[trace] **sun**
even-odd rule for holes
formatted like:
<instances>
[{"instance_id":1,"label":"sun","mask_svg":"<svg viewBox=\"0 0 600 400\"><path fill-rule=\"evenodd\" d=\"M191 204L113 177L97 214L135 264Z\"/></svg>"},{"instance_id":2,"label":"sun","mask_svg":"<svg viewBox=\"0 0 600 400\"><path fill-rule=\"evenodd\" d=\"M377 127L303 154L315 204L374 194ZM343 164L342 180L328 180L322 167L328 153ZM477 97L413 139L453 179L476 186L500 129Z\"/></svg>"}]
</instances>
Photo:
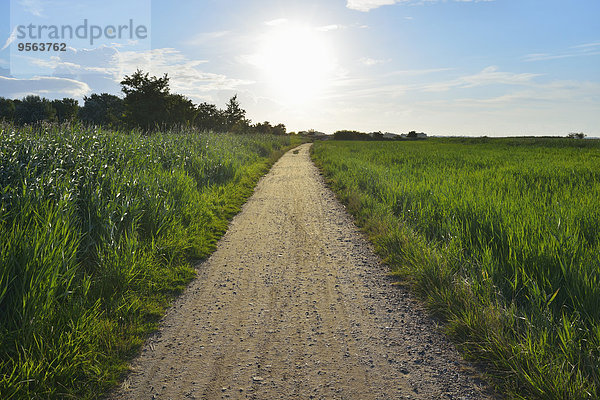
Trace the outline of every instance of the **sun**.
<instances>
[{"instance_id":1,"label":"sun","mask_svg":"<svg viewBox=\"0 0 600 400\"><path fill-rule=\"evenodd\" d=\"M282 26L277 26L261 37L258 53L255 58L255 64L261 69L271 95L288 104L295 105L312 101L327 88L335 63L332 49L322 32L307 26L286 24Z\"/></svg>"}]
</instances>

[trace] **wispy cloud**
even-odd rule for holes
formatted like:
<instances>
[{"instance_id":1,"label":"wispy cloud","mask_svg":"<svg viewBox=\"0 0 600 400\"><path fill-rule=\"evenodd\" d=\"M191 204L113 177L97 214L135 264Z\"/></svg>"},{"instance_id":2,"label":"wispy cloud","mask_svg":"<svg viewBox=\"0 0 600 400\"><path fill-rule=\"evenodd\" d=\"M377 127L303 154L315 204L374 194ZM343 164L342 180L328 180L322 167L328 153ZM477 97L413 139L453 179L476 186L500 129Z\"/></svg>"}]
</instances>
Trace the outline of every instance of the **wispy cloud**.
<instances>
[{"instance_id":1,"label":"wispy cloud","mask_svg":"<svg viewBox=\"0 0 600 400\"><path fill-rule=\"evenodd\" d=\"M24 9L27 13L28 12L37 17L41 17L43 16L44 8L43 2L40 0L20 0L19 3Z\"/></svg>"},{"instance_id":2,"label":"wispy cloud","mask_svg":"<svg viewBox=\"0 0 600 400\"><path fill-rule=\"evenodd\" d=\"M541 75L528 73L516 73L499 71L497 67L490 66L477 73L446 80L436 81L431 80L419 83L403 83L412 81L403 78L409 77L423 77L453 70L449 68L437 68L418 70L400 70L370 78L355 78L343 77L335 81L334 86L336 90L329 95L333 98L353 97L358 98L368 98L397 97L409 93L417 93L426 97L430 94L449 92L459 89L468 89L496 85L507 91L516 88L539 88L540 84L535 83L534 79ZM394 80L398 77L403 79Z\"/></svg>"},{"instance_id":3,"label":"wispy cloud","mask_svg":"<svg viewBox=\"0 0 600 400\"><path fill-rule=\"evenodd\" d=\"M436 73L450 71L455 69L451 68L429 68L427 69L422 69L404 70L400 70L392 71L384 76L415 76L426 75Z\"/></svg>"},{"instance_id":4,"label":"wispy cloud","mask_svg":"<svg viewBox=\"0 0 600 400\"><path fill-rule=\"evenodd\" d=\"M4 95L11 98L19 98L31 94L56 98L61 97L72 97L79 98L91 92L90 88L86 83L77 80L55 77L36 77L29 79L19 79L0 76L0 86Z\"/></svg>"},{"instance_id":5,"label":"wispy cloud","mask_svg":"<svg viewBox=\"0 0 600 400\"><path fill-rule=\"evenodd\" d=\"M359 11L366 12L379 7L386 5L391 5L404 0L347 0L346 7L350 9Z\"/></svg>"},{"instance_id":6,"label":"wispy cloud","mask_svg":"<svg viewBox=\"0 0 600 400\"><path fill-rule=\"evenodd\" d=\"M452 80L427 84L422 87L423 90L436 92L443 91L447 91L454 88L470 88L487 85L524 85L529 83L536 77L540 76L540 74L526 73L515 73L499 71L496 66L490 66L475 74L463 76Z\"/></svg>"},{"instance_id":7,"label":"wispy cloud","mask_svg":"<svg viewBox=\"0 0 600 400\"><path fill-rule=\"evenodd\" d=\"M203 66L208 62L207 60L191 59L177 49L169 48L162 48L145 51L125 51L112 47L106 46L91 50L79 50L71 49L57 57L43 61L41 66L53 70L53 75L80 80L99 82L110 82L115 85L126 75L133 73L137 68L156 76L161 76L167 72L170 79L170 86L173 92L181 93L195 100L207 98L210 92L223 91L234 91L253 82L203 70Z\"/></svg>"},{"instance_id":8,"label":"wispy cloud","mask_svg":"<svg viewBox=\"0 0 600 400\"><path fill-rule=\"evenodd\" d=\"M10 44L14 42L14 41L17 37L17 27L15 27L7 39L4 45L3 46L0 50L5 50Z\"/></svg>"},{"instance_id":9,"label":"wispy cloud","mask_svg":"<svg viewBox=\"0 0 600 400\"><path fill-rule=\"evenodd\" d=\"M570 48L561 52L551 53L534 53L528 54L522 58L527 62L542 61L578 57L584 57L589 56L600 55L600 42L594 42L592 43L586 43L570 47Z\"/></svg>"},{"instance_id":10,"label":"wispy cloud","mask_svg":"<svg viewBox=\"0 0 600 400\"><path fill-rule=\"evenodd\" d=\"M185 44L192 45L201 45L210 42L212 42L230 35L231 31L225 30L220 31L205 32L198 34L194 36L190 39L184 42Z\"/></svg>"},{"instance_id":11,"label":"wispy cloud","mask_svg":"<svg viewBox=\"0 0 600 400\"><path fill-rule=\"evenodd\" d=\"M437 100L426 102L431 105L435 103L448 105L459 104L464 107L483 109L488 108L493 108L498 106L519 105L526 109L530 109L532 105L537 105L537 107L547 107L553 110L557 103L567 105L582 104L593 105L593 101L598 101L600 97L600 84L596 82L582 81L553 81L551 82L534 84L527 88L519 88L500 95L481 98L454 98L447 100Z\"/></svg>"},{"instance_id":12,"label":"wispy cloud","mask_svg":"<svg viewBox=\"0 0 600 400\"><path fill-rule=\"evenodd\" d=\"M279 19L269 20L271 21L266 21L265 24L269 26L277 26L282 25L288 23L288 20L285 18L277 18Z\"/></svg>"},{"instance_id":13,"label":"wispy cloud","mask_svg":"<svg viewBox=\"0 0 600 400\"><path fill-rule=\"evenodd\" d=\"M330 24L332 25L327 25L319 27L316 28L317 31L324 31L322 32L337 30L342 28L342 26L335 24Z\"/></svg>"},{"instance_id":14,"label":"wispy cloud","mask_svg":"<svg viewBox=\"0 0 600 400\"><path fill-rule=\"evenodd\" d=\"M137 52L120 52L120 64L123 71L133 72L137 67L141 63L148 66L148 71L154 75L160 75L167 73L171 79L171 86L174 92L181 93L190 96L200 96L210 91L223 90L235 90L239 87L254 83L251 81L233 78L222 74L218 74L204 71L199 68L207 60L194 60L190 59L176 49L162 48L164 49L154 49L141 54Z\"/></svg>"},{"instance_id":15,"label":"wispy cloud","mask_svg":"<svg viewBox=\"0 0 600 400\"><path fill-rule=\"evenodd\" d=\"M379 7L387 5L391 5L399 3L410 4L423 4L436 2L441 1L447 1L445 0L347 0L346 8L347 8L359 11L366 12ZM452 0L458 2L485 2L494 1L496 0Z\"/></svg>"},{"instance_id":16,"label":"wispy cloud","mask_svg":"<svg viewBox=\"0 0 600 400\"><path fill-rule=\"evenodd\" d=\"M363 57L358 61L362 64L366 66L372 66L385 63L391 61L388 59L389 60L379 59L375 59L367 57Z\"/></svg>"},{"instance_id":17,"label":"wispy cloud","mask_svg":"<svg viewBox=\"0 0 600 400\"><path fill-rule=\"evenodd\" d=\"M595 42L591 43L587 43L574 46L572 47L575 48L585 48L583 49L590 48L600 48L600 42Z\"/></svg>"}]
</instances>

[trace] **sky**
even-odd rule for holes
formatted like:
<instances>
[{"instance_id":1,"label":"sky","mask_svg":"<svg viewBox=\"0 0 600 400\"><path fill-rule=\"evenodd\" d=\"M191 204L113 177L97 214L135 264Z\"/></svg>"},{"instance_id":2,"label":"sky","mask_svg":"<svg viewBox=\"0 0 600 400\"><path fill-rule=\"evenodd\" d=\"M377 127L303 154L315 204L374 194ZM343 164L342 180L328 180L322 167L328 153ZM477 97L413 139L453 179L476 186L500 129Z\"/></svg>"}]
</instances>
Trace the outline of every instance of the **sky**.
<instances>
[{"instance_id":1,"label":"sky","mask_svg":"<svg viewBox=\"0 0 600 400\"><path fill-rule=\"evenodd\" d=\"M328 133L343 129L404 133L413 130L431 135L490 136L547 135L564 136L572 132L581 132L600 138L600 1L596 0L182 0L77 1L71 0L0 0L0 96L15 99L33 93L50 99L72 97L83 103L84 96L104 92L121 95L119 82L138 68L155 76L169 75L172 92L183 94L196 103L209 102L221 107L235 94L252 122L284 123L290 132L311 129ZM60 37L49 41L66 43L66 51L27 52L18 50L19 43L40 42L50 31L35 32L41 26L82 26L86 20L86 38ZM91 25L97 26L104 34L91 42ZM120 37L115 37L117 27L127 25Z\"/></svg>"}]
</instances>

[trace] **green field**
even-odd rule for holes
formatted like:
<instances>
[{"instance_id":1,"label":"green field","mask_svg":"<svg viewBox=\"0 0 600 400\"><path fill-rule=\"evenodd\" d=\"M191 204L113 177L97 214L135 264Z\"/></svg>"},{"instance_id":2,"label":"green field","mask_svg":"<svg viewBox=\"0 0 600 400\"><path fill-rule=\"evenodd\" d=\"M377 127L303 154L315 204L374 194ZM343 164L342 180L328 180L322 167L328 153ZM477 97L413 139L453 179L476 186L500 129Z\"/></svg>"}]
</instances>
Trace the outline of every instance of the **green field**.
<instances>
[{"instance_id":1,"label":"green field","mask_svg":"<svg viewBox=\"0 0 600 400\"><path fill-rule=\"evenodd\" d=\"M0 395L1 399L70 398L96 398L113 386L148 332L155 328L166 304L195 274L190 260L204 258L214 247L216 240L225 230L229 220L251 193L256 182L291 143L289 137L266 135L236 135L175 131L144 136L134 133L114 132L78 126L43 125L23 128L0 123Z\"/></svg>"},{"instance_id":2,"label":"green field","mask_svg":"<svg viewBox=\"0 0 600 400\"><path fill-rule=\"evenodd\" d=\"M445 320L445 329L459 344L465 355L484 363L500 393L509 398L540 399L600 399L600 142L590 140L548 139L430 139L425 141L403 142L321 142L314 145L313 156L335 191L373 241L396 275L419 292L435 314Z\"/></svg>"}]
</instances>

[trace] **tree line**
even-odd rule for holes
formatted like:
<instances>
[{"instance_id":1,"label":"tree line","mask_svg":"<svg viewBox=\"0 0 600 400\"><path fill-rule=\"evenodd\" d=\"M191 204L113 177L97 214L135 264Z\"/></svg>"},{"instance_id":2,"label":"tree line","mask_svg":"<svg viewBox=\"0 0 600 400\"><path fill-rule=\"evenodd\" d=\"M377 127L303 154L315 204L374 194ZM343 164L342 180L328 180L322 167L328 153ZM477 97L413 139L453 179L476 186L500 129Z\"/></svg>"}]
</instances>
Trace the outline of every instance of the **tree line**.
<instances>
[{"instance_id":1,"label":"tree line","mask_svg":"<svg viewBox=\"0 0 600 400\"><path fill-rule=\"evenodd\" d=\"M183 95L171 92L169 86L169 78L167 74L161 77L150 76L142 71L138 70L129 76L126 75L120 83L124 97L103 93L84 96L84 103L81 107L76 99L70 98L51 100L34 95L29 95L21 99L9 99L0 97L0 120L5 120L20 124L29 124L45 121L64 123L74 121L114 128L137 128L147 131L175 126L192 126L202 130L221 132L274 134L281 135L287 134L285 124L272 125L268 121L254 124L246 117L246 111L241 107L236 95L231 98L224 109L219 109L216 105L205 102L196 104Z\"/></svg>"},{"instance_id":2,"label":"tree line","mask_svg":"<svg viewBox=\"0 0 600 400\"><path fill-rule=\"evenodd\" d=\"M352 130L339 130L334 133L333 138L335 140L347 140L370 141L397 140L414 140L423 139L427 137L424 133L420 133L420 134L415 131L411 131L405 135L389 134L385 134L381 132L374 132L368 133Z\"/></svg>"}]
</instances>

